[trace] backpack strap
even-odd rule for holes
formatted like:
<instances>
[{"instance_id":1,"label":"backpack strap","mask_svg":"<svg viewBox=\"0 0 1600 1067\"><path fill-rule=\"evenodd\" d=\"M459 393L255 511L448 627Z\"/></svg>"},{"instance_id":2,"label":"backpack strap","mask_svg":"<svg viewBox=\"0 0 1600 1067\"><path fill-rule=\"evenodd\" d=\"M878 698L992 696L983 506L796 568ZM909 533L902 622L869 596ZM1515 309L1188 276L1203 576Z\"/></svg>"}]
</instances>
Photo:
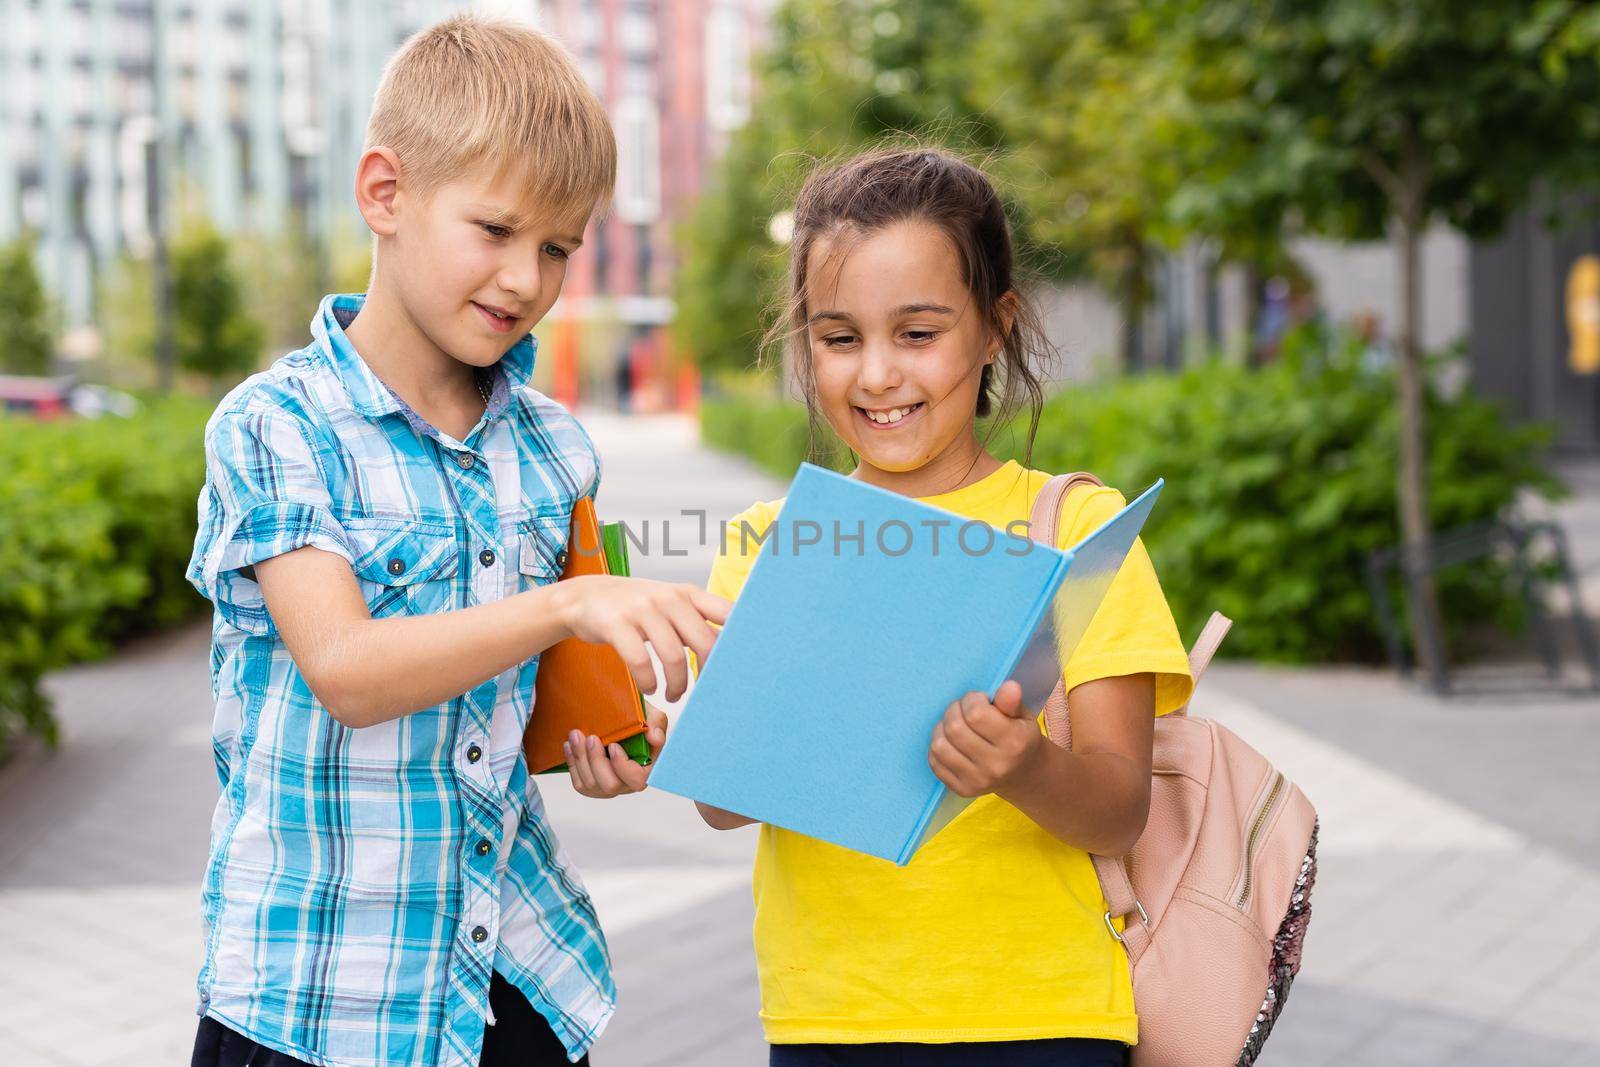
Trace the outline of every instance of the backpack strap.
<instances>
[{"instance_id":1,"label":"backpack strap","mask_svg":"<svg viewBox=\"0 0 1600 1067\"><path fill-rule=\"evenodd\" d=\"M1059 546L1059 520L1062 507L1067 496L1073 489L1084 485L1101 487L1105 484L1087 471L1052 477L1036 496L1030 515L1029 535L1034 540L1054 548ZM1063 686L1059 681L1046 702L1043 713L1047 736L1057 744L1070 749L1070 725Z\"/></svg>"},{"instance_id":2,"label":"backpack strap","mask_svg":"<svg viewBox=\"0 0 1600 1067\"><path fill-rule=\"evenodd\" d=\"M1193 681L1196 688L1223 640L1231 629L1232 620L1218 612L1214 611L1189 652L1189 660ZM1172 714L1187 714L1188 705L1187 701L1184 706Z\"/></svg>"},{"instance_id":3,"label":"backpack strap","mask_svg":"<svg viewBox=\"0 0 1600 1067\"><path fill-rule=\"evenodd\" d=\"M1106 922L1110 934L1123 944L1133 962L1141 958L1150 941L1148 917L1134 890L1123 858L1090 854L1108 907ZM1040 492L1034 503L1030 520L1030 537L1055 548L1059 540L1059 514L1066 495L1080 484L1103 485L1094 475L1081 472L1052 478ZM1189 653L1191 674L1197 686L1232 624L1230 619L1214 611ZM1047 735L1053 743L1071 750L1070 715L1063 683L1059 681L1044 705L1043 716ZM1126 921L1120 934L1110 923L1113 916L1136 921ZM1185 714L1188 703L1170 714Z\"/></svg>"}]
</instances>

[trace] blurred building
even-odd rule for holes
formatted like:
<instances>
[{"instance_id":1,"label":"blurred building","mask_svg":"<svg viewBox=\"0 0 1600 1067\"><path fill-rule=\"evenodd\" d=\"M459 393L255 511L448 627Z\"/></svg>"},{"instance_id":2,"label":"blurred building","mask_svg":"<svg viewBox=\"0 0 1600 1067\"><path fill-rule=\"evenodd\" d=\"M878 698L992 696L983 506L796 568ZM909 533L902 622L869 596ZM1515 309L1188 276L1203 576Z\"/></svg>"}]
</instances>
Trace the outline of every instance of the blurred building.
<instances>
[{"instance_id":1,"label":"blurred building","mask_svg":"<svg viewBox=\"0 0 1600 1067\"><path fill-rule=\"evenodd\" d=\"M443 0L0 0L0 233L1 241L26 228L39 235L40 268L72 326L93 320L94 278L123 253L147 254L155 206L169 229L180 193L224 232L301 230L319 246L366 239L350 190L373 91L387 58L410 33L464 5ZM613 210L576 261L560 315L582 325L584 356L620 358L644 344L662 350L661 326L671 320L672 224L700 188L723 139L750 113L750 65L773 0L523 0L474 5L534 21L566 43L612 114L619 141L619 179Z\"/></svg>"},{"instance_id":2,"label":"blurred building","mask_svg":"<svg viewBox=\"0 0 1600 1067\"><path fill-rule=\"evenodd\" d=\"M1471 340L1468 348L1474 382L1482 392L1500 399L1516 416L1547 421L1555 427L1557 451L1600 458L1600 222L1592 204L1574 204L1576 218L1563 228L1551 230L1531 209L1516 217L1498 239L1473 245L1470 263Z\"/></svg>"},{"instance_id":3,"label":"blurred building","mask_svg":"<svg viewBox=\"0 0 1600 1067\"><path fill-rule=\"evenodd\" d=\"M1516 419L1545 421L1553 427L1555 450L1569 456L1600 456L1600 222L1591 205L1573 204L1570 218L1558 227L1547 226L1538 210L1528 209L1514 217L1499 237L1479 242L1441 225L1429 230L1421 245L1420 327L1422 344L1429 352L1464 343L1467 370L1476 391L1500 403ZM1331 321L1346 322L1369 315L1390 338L1398 323L1398 254L1393 244L1302 241L1293 246L1294 254L1314 280L1319 306Z\"/></svg>"},{"instance_id":4,"label":"blurred building","mask_svg":"<svg viewBox=\"0 0 1600 1067\"><path fill-rule=\"evenodd\" d=\"M1498 238L1477 242L1442 224L1427 230L1420 245L1419 332L1424 350L1435 353L1459 345L1465 348L1464 370L1479 393L1501 404L1515 418L1550 423L1557 453L1575 457L1600 457L1600 213L1595 204L1574 202L1563 225L1549 227L1535 208L1516 215ZM1174 367L1217 348L1242 352L1252 335L1246 277L1235 267L1208 274L1203 246L1194 243L1160 261L1150 310L1142 327L1137 365ZM1333 324L1370 323L1382 343L1392 346L1400 318L1397 247L1391 242L1346 242L1301 237L1289 243L1289 251L1308 279L1317 314ZM1098 287L1074 286L1057 293L1047 305L1052 336L1063 339L1068 360L1063 379L1081 378L1094 372L1092 355L1117 351L1122 325L1115 306Z\"/></svg>"}]
</instances>

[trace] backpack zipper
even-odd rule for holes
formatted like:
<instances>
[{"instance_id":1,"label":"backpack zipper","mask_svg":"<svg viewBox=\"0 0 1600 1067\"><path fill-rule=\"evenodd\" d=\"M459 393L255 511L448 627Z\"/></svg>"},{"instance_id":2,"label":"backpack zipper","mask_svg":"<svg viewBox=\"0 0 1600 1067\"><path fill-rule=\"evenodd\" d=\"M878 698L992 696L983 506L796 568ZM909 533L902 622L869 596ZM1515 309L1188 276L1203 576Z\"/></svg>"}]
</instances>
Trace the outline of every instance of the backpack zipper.
<instances>
[{"instance_id":1,"label":"backpack zipper","mask_svg":"<svg viewBox=\"0 0 1600 1067\"><path fill-rule=\"evenodd\" d=\"M1243 887L1236 904L1237 909L1243 910L1251 894L1253 861L1260 833L1282 789L1284 778L1281 772L1276 772L1269 792L1256 817L1247 838Z\"/></svg>"}]
</instances>

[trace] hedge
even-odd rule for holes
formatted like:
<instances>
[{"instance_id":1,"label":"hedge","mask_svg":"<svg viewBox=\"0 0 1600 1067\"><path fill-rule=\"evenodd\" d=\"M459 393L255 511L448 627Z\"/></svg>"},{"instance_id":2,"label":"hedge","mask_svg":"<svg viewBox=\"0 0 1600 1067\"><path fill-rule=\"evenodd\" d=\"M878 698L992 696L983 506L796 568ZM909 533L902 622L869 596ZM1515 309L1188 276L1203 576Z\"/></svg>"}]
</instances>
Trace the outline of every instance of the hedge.
<instances>
[{"instance_id":1,"label":"hedge","mask_svg":"<svg viewBox=\"0 0 1600 1067\"><path fill-rule=\"evenodd\" d=\"M1365 573L1367 554L1399 540L1395 495L1396 420L1392 377L1353 351L1299 355L1258 370L1213 360L1178 373L1133 377L1064 389L1048 399L1030 458L1033 468L1055 472L1090 470L1131 496L1161 476L1168 483L1144 534L1182 633L1191 641L1213 609L1237 620L1227 648L1232 655L1285 662L1375 660L1383 648ZM1548 427L1514 424L1495 406L1465 390L1448 397L1435 387L1427 398L1432 522L1441 531L1505 515L1522 489L1557 497L1563 489L1543 463ZM747 454L768 470L787 478L805 455L808 438L803 408L771 397L713 396L702 407L703 439L712 446ZM1441 573L1440 596L1446 619L1519 624L1519 604L1496 565L1488 563ZM1026 421L993 432L994 450L1001 458L1026 459Z\"/></svg>"},{"instance_id":2,"label":"hedge","mask_svg":"<svg viewBox=\"0 0 1600 1067\"><path fill-rule=\"evenodd\" d=\"M203 431L211 404L178 398L153 403L132 419L42 421L0 416L0 757L21 731L34 732L53 745L58 735L40 681L47 671L105 655L119 639L164 627L204 610L205 604L183 577L196 528L196 500L204 478Z\"/></svg>"}]
</instances>

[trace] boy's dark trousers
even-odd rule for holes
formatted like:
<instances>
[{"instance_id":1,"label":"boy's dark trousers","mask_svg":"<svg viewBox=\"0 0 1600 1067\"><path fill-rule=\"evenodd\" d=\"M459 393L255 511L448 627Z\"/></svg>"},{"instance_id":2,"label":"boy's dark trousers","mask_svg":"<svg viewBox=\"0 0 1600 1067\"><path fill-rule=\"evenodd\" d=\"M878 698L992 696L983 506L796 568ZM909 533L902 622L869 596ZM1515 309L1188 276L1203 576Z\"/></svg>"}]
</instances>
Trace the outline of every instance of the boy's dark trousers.
<instances>
[{"instance_id":1,"label":"boy's dark trousers","mask_svg":"<svg viewBox=\"0 0 1600 1067\"><path fill-rule=\"evenodd\" d=\"M566 1067L569 1063L565 1050L546 1021L517 989L495 971L491 980L490 1005L496 1024L486 1027L479 1067ZM191 1067L309 1067L305 1062L264 1047L209 1017L200 1020ZM579 1067L588 1067L589 1061L587 1055L577 1062Z\"/></svg>"}]
</instances>

